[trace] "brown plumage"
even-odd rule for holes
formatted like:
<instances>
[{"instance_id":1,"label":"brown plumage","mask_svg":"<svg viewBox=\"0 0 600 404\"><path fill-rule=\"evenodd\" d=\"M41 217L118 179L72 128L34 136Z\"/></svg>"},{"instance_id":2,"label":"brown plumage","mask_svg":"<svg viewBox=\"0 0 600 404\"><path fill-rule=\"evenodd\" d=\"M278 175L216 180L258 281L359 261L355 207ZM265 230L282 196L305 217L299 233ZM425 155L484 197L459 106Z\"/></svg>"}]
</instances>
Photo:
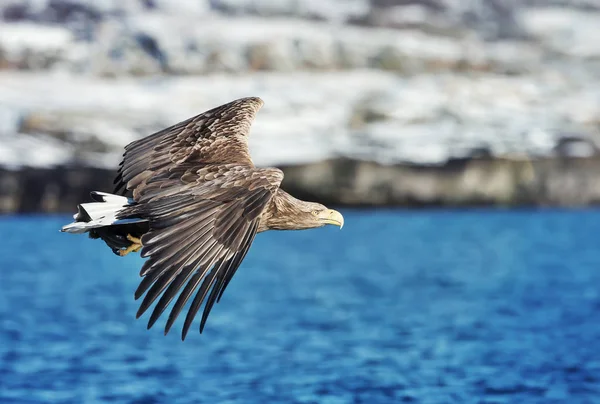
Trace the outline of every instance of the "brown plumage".
<instances>
[{"instance_id":1,"label":"brown plumage","mask_svg":"<svg viewBox=\"0 0 600 404\"><path fill-rule=\"evenodd\" d=\"M188 301L192 299L182 331L182 340L186 337L190 326L202 303L206 301L200 325L201 333L212 307L220 298L245 256L257 233L269 230L291 230L315 228L328 224L343 225L342 215L319 204L298 200L279 188L283 177L282 171L275 168L256 168L252 162L248 147L248 137L252 121L263 103L260 98L243 98L218 107L127 145L115 182L115 194L130 195L131 199L109 194L92 193L96 203L81 204L73 222L62 230L79 233L88 232L92 238L101 238L118 254L123 255L141 248L141 257L147 257L140 273L143 278L135 294L136 300L145 294L137 314L138 318L158 299L148 323L149 329L179 293L165 326L166 335Z\"/></svg>"}]
</instances>

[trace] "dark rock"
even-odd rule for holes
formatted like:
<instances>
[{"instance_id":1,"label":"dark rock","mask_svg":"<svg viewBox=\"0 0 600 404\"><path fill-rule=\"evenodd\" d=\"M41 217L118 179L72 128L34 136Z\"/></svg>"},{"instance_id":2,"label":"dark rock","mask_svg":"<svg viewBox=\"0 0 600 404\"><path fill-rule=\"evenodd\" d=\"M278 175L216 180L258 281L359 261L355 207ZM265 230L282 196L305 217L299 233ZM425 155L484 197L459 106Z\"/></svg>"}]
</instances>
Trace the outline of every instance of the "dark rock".
<instances>
[{"instance_id":1,"label":"dark rock","mask_svg":"<svg viewBox=\"0 0 600 404\"><path fill-rule=\"evenodd\" d=\"M28 16L28 5L21 3L13 3L5 6L2 12L2 16L5 21L9 21L11 22L25 20Z\"/></svg>"},{"instance_id":2,"label":"dark rock","mask_svg":"<svg viewBox=\"0 0 600 404\"><path fill-rule=\"evenodd\" d=\"M519 206L523 205L540 206L579 206L597 204L600 200L600 179L594 173L600 172L600 158L564 159L546 158L537 160L482 159L455 159L442 166L396 165L387 166L369 162L346 160L334 160L302 166L284 167L285 177L283 186L289 191L300 197L322 201L332 204L359 206L405 206L409 207L432 206Z\"/></svg>"},{"instance_id":3,"label":"dark rock","mask_svg":"<svg viewBox=\"0 0 600 404\"><path fill-rule=\"evenodd\" d=\"M523 5L519 1L510 0L484 0L471 4L467 2L461 2L445 0L371 0L371 6L368 13L351 21L360 25L389 27L401 29L412 28L419 28L425 31L442 35L463 35L468 29L479 33L481 37L490 40L512 39L526 37L517 19Z\"/></svg>"},{"instance_id":4,"label":"dark rock","mask_svg":"<svg viewBox=\"0 0 600 404\"><path fill-rule=\"evenodd\" d=\"M160 66L162 71L168 71L167 63L167 59L163 51L161 50L157 40L151 36L145 33L140 32L135 35L135 38L140 48L144 50L147 54L158 62Z\"/></svg>"},{"instance_id":5,"label":"dark rock","mask_svg":"<svg viewBox=\"0 0 600 404\"><path fill-rule=\"evenodd\" d=\"M89 200L89 192L96 189L112 191L112 179L114 171L87 167L83 168L73 168L59 167L49 169L25 168L17 171L0 169L0 212L5 213L27 213L42 212L47 213L76 211L76 205L82 201Z\"/></svg>"},{"instance_id":6,"label":"dark rock","mask_svg":"<svg viewBox=\"0 0 600 404\"><path fill-rule=\"evenodd\" d=\"M598 154L598 149L595 143L591 139L582 137L577 135L565 135L559 139L554 149L554 150L558 156L567 158L572 157L589 157Z\"/></svg>"},{"instance_id":7,"label":"dark rock","mask_svg":"<svg viewBox=\"0 0 600 404\"><path fill-rule=\"evenodd\" d=\"M596 173L600 171L600 157L571 159L549 158L535 160L479 159L454 159L443 166L389 165L346 159L331 160L311 164L281 167L286 175L281 187L299 198L323 202L330 205L363 206L445 207L468 206L576 206L596 205L600 203L600 178ZM74 212L78 203L89 200L89 192L93 190L112 191L115 170L81 167L57 167L45 169L28 168L17 171L0 169L0 213L61 212Z\"/></svg>"}]
</instances>

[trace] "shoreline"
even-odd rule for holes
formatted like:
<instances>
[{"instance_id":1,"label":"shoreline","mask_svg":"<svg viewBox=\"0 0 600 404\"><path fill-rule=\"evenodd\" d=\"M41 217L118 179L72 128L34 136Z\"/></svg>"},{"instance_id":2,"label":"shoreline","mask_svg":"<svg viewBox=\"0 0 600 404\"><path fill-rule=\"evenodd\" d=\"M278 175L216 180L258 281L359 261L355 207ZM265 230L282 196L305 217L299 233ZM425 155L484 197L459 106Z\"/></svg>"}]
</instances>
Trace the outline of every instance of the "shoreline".
<instances>
[{"instance_id":1,"label":"shoreline","mask_svg":"<svg viewBox=\"0 0 600 404\"><path fill-rule=\"evenodd\" d=\"M328 205L361 208L383 207L424 208L515 207L583 207L600 205L600 163L600 157L572 158L546 157L529 160L496 158L454 159L442 165L431 166L411 164L385 165L373 162L348 159L331 159L313 163L294 165L279 165L285 175L282 188L301 199L317 201ZM16 169L0 168L0 214L29 213L73 213L77 204L89 200L89 192L93 190L112 191L116 170L81 166L58 166L46 168L25 168Z\"/></svg>"}]
</instances>

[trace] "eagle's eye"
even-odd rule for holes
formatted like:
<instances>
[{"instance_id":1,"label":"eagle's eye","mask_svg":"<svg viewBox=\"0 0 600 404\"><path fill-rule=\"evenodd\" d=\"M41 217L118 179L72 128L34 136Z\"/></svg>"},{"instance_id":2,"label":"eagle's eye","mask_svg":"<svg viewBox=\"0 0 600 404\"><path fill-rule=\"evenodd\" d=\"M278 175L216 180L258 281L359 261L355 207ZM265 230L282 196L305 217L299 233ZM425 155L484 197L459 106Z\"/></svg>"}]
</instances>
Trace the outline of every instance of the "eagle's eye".
<instances>
[{"instance_id":1,"label":"eagle's eye","mask_svg":"<svg viewBox=\"0 0 600 404\"><path fill-rule=\"evenodd\" d=\"M317 210L313 210L312 213L314 216L318 216L318 211Z\"/></svg>"}]
</instances>

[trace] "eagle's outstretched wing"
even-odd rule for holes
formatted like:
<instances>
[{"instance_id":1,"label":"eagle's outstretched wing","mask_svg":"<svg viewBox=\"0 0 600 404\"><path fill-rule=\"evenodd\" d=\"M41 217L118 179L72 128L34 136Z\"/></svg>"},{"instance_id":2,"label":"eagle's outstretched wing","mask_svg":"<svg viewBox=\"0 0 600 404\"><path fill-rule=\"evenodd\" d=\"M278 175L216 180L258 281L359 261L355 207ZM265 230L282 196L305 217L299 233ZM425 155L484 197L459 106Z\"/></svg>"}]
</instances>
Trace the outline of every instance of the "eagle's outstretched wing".
<instances>
[{"instance_id":1,"label":"eagle's outstretched wing","mask_svg":"<svg viewBox=\"0 0 600 404\"><path fill-rule=\"evenodd\" d=\"M149 329L179 292L179 296L170 314L165 329L167 333L191 296L197 291L185 320L182 335L184 339L195 316L208 295L200 327L201 333L214 302L218 300L246 254L256 234L262 212L278 189L284 175L279 169L255 169L249 154L247 140L251 122L263 103L259 98L243 98L213 109L127 146L115 183L118 190L124 188L132 192L136 203L124 212L121 217L145 217L149 223L149 231L142 238L142 257L147 257L140 274L144 277L135 294L136 300L146 293L136 316L142 315L160 295L148 324Z\"/></svg>"},{"instance_id":2,"label":"eagle's outstretched wing","mask_svg":"<svg viewBox=\"0 0 600 404\"><path fill-rule=\"evenodd\" d=\"M142 257L148 257L139 273L144 277L135 294L136 300L146 293L136 316L140 317L163 292L148 322L149 329L165 310L177 293L181 292L169 316L165 329L166 334L195 290L199 288L186 317L182 334L184 340L193 319L211 288L203 314L200 329L201 333L214 302L218 300L246 254L256 234L262 212L278 189L284 175L279 169L262 169L230 165L209 165L198 170L192 169L166 173L149 179L143 193L139 195L139 203L130 211L130 215L139 215L149 218L150 231L142 237Z\"/></svg>"},{"instance_id":3,"label":"eagle's outstretched wing","mask_svg":"<svg viewBox=\"0 0 600 404\"><path fill-rule=\"evenodd\" d=\"M126 146L124 156L115 179L115 193L126 193L126 190L132 190L135 199L137 193L137 189L144 181L157 173L181 164L233 164L253 166L248 147L248 137L251 125L258 111L264 103L259 97L249 97L236 100L210 110L139 140L133 142Z\"/></svg>"}]
</instances>

